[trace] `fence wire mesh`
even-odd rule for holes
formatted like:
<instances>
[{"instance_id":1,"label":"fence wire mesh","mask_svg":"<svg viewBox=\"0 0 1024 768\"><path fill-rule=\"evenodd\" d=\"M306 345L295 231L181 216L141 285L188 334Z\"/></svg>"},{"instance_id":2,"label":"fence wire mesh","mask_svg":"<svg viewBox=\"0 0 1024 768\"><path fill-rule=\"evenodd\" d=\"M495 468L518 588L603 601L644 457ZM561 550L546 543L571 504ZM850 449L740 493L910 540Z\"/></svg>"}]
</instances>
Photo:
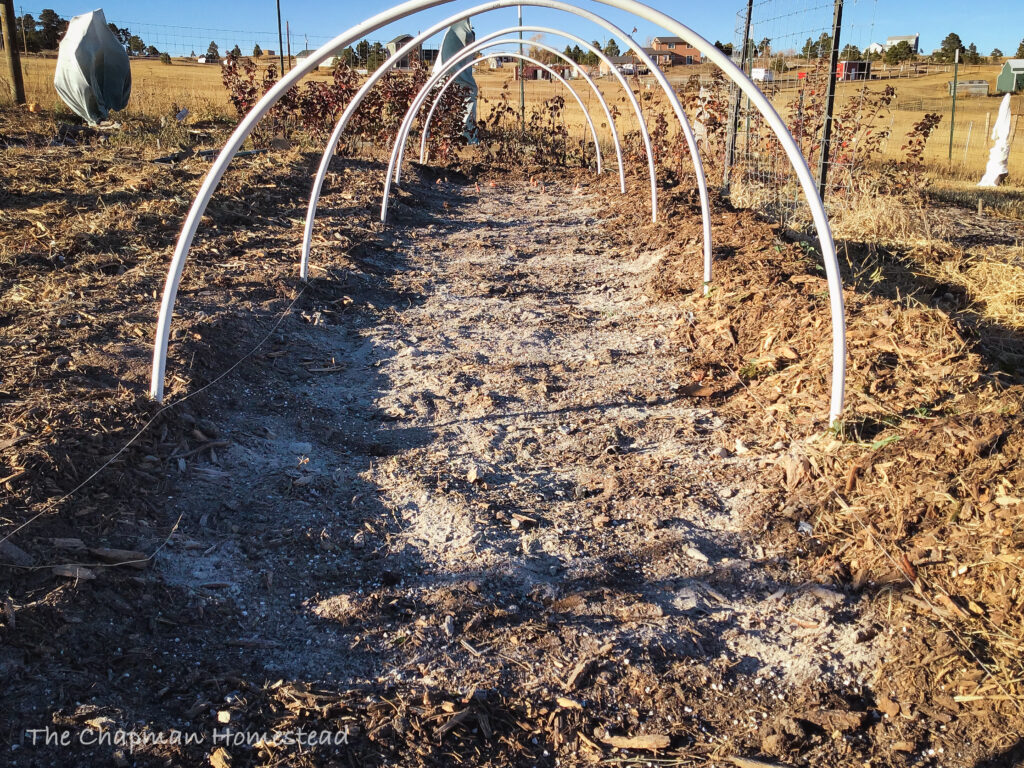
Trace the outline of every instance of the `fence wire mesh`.
<instances>
[{"instance_id":1,"label":"fence wire mesh","mask_svg":"<svg viewBox=\"0 0 1024 768\"><path fill-rule=\"evenodd\" d=\"M856 191L858 170L888 131L884 94L876 88L864 88L871 78L886 77L887 71L871 47L877 43L875 20L878 0L845 0L838 42L834 37L834 0L762 0L751 5L748 33L747 5L738 10L732 57L757 83L787 124L815 176L819 175L826 113L830 66L834 48L838 48L838 87L833 112L834 120L825 191L826 202L834 207ZM796 177L786 156L761 114L733 87L729 89L729 104L735 112L735 143L731 164L725 159L725 181L738 203L767 211L784 221L807 212Z\"/></svg>"}]
</instances>

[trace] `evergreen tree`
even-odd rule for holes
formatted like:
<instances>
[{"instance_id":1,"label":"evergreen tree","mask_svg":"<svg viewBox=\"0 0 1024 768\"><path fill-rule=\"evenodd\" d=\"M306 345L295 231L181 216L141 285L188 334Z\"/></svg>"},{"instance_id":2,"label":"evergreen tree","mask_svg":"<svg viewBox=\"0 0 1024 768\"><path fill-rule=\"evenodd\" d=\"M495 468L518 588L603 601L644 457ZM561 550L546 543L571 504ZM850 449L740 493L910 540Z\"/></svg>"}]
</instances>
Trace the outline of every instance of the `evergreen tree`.
<instances>
[{"instance_id":1,"label":"evergreen tree","mask_svg":"<svg viewBox=\"0 0 1024 768\"><path fill-rule=\"evenodd\" d=\"M230 51L230 55L235 57L239 57L242 55L240 47L236 44Z\"/></svg>"},{"instance_id":2,"label":"evergreen tree","mask_svg":"<svg viewBox=\"0 0 1024 768\"><path fill-rule=\"evenodd\" d=\"M1024 40L1023 38L1017 50L1016 55L1017 58L1024 58Z\"/></svg>"},{"instance_id":3,"label":"evergreen tree","mask_svg":"<svg viewBox=\"0 0 1024 768\"><path fill-rule=\"evenodd\" d=\"M254 46L252 54L254 58L258 58L263 55L263 51L257 42Z\"/></svg>"},{"instance_id":4,"label":"evergreen tree","mask_svg":"<svg viewBox=\"0 0 1024 768\"><path fill-rule=\"evenodd\" d=\"M142 39L136 35L132 35L129 39L127 46L128 52L131 55L141 55L145 52L146 47Z\"/></svg>"},{"instance_id":5,"label":"evergreen tree","mask_svg":"<svg viewBox=\"0 0 1024 768\"><path fill-rule=\"evenodd\" d=\"M908 42L904 40L889 48L884 55L884 60L886 64L893 65L900 64L906 61L914 60L915 56L913 50Z\"/></svg>"},{"instance_id":6,"label":"evergreen tree","mask_svg":"<svg viewBox=\"0 0 1024 768\"><path fill-rule=\"evenodd\" d=\"M616 41L614 39L610 39L604 47L603 52L610 57L617 57L621 55L621 52Z\"/></svg>"},{"instance_id":7,"label":"evergreen tree","mask_svg":"<svg viewBox=\"0 0 1024 768\"><path fill-rule=\"evenodd\" d=\"M848 44L841 50L840 58L845 61L857 61L862 59L862 53L856 45Z\"/></svg>"},{"instance_id":8,"label":"evergreen tree","mask_svg":"<svg viewBox=\"0 0 1024 768\"><path fill-rule=\"evenodd\" d=\"M40 42L44 50L53 50L57 48L60 40L66 31L68 22L51 9L44 9L40 14L38 21L38 25L40 33Z\"/></svg>"},{"instance_id":9,"label":"evergreen tree","mask_svg":"<svg viewBox=\"0 0 1024 768\"><path fill-rule=\"evenodd\" d=\"M1002 51L998 48L994 48L990 55L992 59L1001 59L1004 55Z\"/></svg>"},{"instance_id":10,"label":"evergreen tree","mask_svg":"<svg viewBox=\"0 0 1024 768\"><path fill-rule=\"evenodd\" d=\"M939 53L939 60L946 62L954 62L956 51L960 51L961 58L963 58L965 50L960 37L955 33L950 33L943 40L940 46Z\"/></svg>"},{"instance_id":11,"label":"evergreen tree","mask_svg":"<svg viewBox=\"0 0 1024 768\"><path fill-rule=\"evenodd\" d=\"M208 59L220 59L219 48L215 42L215 41L211 41L205 54Z\"/></svg>"},{"instance_id":12,"label":"evergreen tree","mask_svg":"<svg viewBox=\"0 0 1024 768\"><path fill-rule=\"evenodd\" d=\"M968 47L965 55L966 63L974 65L982 63L982 58L979 54L976 46L972 41Z\"/></svg>"}]
</instances>

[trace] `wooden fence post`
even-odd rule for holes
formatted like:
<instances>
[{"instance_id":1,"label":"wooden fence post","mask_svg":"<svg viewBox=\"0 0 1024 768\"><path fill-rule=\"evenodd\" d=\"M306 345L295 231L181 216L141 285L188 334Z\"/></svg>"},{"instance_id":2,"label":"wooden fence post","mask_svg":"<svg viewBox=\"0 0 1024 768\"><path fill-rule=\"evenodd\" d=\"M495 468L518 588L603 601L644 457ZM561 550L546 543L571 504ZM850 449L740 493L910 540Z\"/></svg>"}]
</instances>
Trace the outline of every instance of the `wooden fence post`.
<instances>
[{"instance_id":1,"label":"wooden fence post","mask_svg":"<svg viewBox=\"0 0 1024 768\"><path fill-rule=\"evenodd\" d=\"M16 104L22 104L26 102L23 77L18 47L13 0L0 0L2 4L2 13L0 13L0 38L3 44L3 55L6 73L10 83L11 94Z\"/></svg>"}]
</instances>

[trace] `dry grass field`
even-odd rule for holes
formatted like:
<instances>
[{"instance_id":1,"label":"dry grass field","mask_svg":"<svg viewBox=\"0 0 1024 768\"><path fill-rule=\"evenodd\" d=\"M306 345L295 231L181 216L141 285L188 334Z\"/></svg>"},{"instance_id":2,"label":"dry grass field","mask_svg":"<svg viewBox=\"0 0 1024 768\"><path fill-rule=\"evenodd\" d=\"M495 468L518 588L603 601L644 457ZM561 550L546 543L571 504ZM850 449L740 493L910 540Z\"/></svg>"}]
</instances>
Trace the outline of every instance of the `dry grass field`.
<instances>
[{"instance_id":1,"label":"dry grass field","mask_svg":"<svg viewBox=\"0 0 1024 768\"><path fill-rule=\"evenodd\" d=\"M884 153L889 157L901 156L904 137L928 110L942 113L943 120L926 147L925 160L933 176L944 181L971 181L982 174L990 145L985 129L994 119L1000 103L997 97L958 98L952 162L948 161L950 101L947 86L951 74L937 73L914 78L873 81L866 88L877 91L891 84L898 93L886 125L892 133ZM177 60L170 66L151 60L133 61L133 94L128 114L166 115L186 106L199 118L234 115L220 80L220 67ZM28 56L23 62L28 98L47 109L64 110L52 84L55 59ZM513 79L513 66L494 71L482 65L475 71L481 94L480 115L485 119L505 87L512 103L518 104L518 85ZM1011 156L1011 178L1024 179L1024 94L1013 97L1014 132ZM617 82L611 77L595 79L607 101L621 112L616 124L622 133L637 129L637 122ZM560 84L542 81L526 82L527 110L564 91ZM640 92L651 95L644 109L668 111L668 105L650 77L636 79ZM994 94L999 65L962 66L961 79L987 79ZM839 83L836 112L861 94L862 83ZM586 125L574 101L567 99L566 122L581 135ZM669 71L670 79L677 84L694 74L708 75L708 67L677 67ZM591 90L581 79L572 83L590 110L601 110ZM776 107L785 114L796 93L791 89L782 89L772 96ZM311 76L323 80L330 79L325 71Z\"/></svg>"}]
</instances>

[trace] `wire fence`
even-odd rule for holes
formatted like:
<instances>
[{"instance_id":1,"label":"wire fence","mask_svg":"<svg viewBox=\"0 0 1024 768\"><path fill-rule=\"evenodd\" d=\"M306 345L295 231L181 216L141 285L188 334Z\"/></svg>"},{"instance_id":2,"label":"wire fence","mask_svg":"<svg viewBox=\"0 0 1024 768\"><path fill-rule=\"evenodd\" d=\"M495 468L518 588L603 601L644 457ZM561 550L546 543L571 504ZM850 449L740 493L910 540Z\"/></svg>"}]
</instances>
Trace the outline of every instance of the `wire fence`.
<instances>
[{"instance_id":1,"label":"wire fence","mask_svg":"<svg viewBox=\"0 0 1024 768\"><path fill-rule=\"evenodd\" d=\"M824 174L828 179L823 188L826 202L834 204L851 195L859 167L871 152L883 149L876 145L888 119L878 97L864 88L865 83L911 75L906 67L887 67L879 61L876 25L877 0L845 0L837 29L837 4L831 0L759 0L739 9L732 55L767 96L784 119L813 172L822 178L821 158L830 103L829 88L831 61L837 61L837 85L831 111L833 136ZM729 89L730 117L733 125L723 161L723 182L743 204L769 210L784 220L794 211L804 211L801 190L785 153L760 113L733 87Z\"/></svg>"}]
</instances>

